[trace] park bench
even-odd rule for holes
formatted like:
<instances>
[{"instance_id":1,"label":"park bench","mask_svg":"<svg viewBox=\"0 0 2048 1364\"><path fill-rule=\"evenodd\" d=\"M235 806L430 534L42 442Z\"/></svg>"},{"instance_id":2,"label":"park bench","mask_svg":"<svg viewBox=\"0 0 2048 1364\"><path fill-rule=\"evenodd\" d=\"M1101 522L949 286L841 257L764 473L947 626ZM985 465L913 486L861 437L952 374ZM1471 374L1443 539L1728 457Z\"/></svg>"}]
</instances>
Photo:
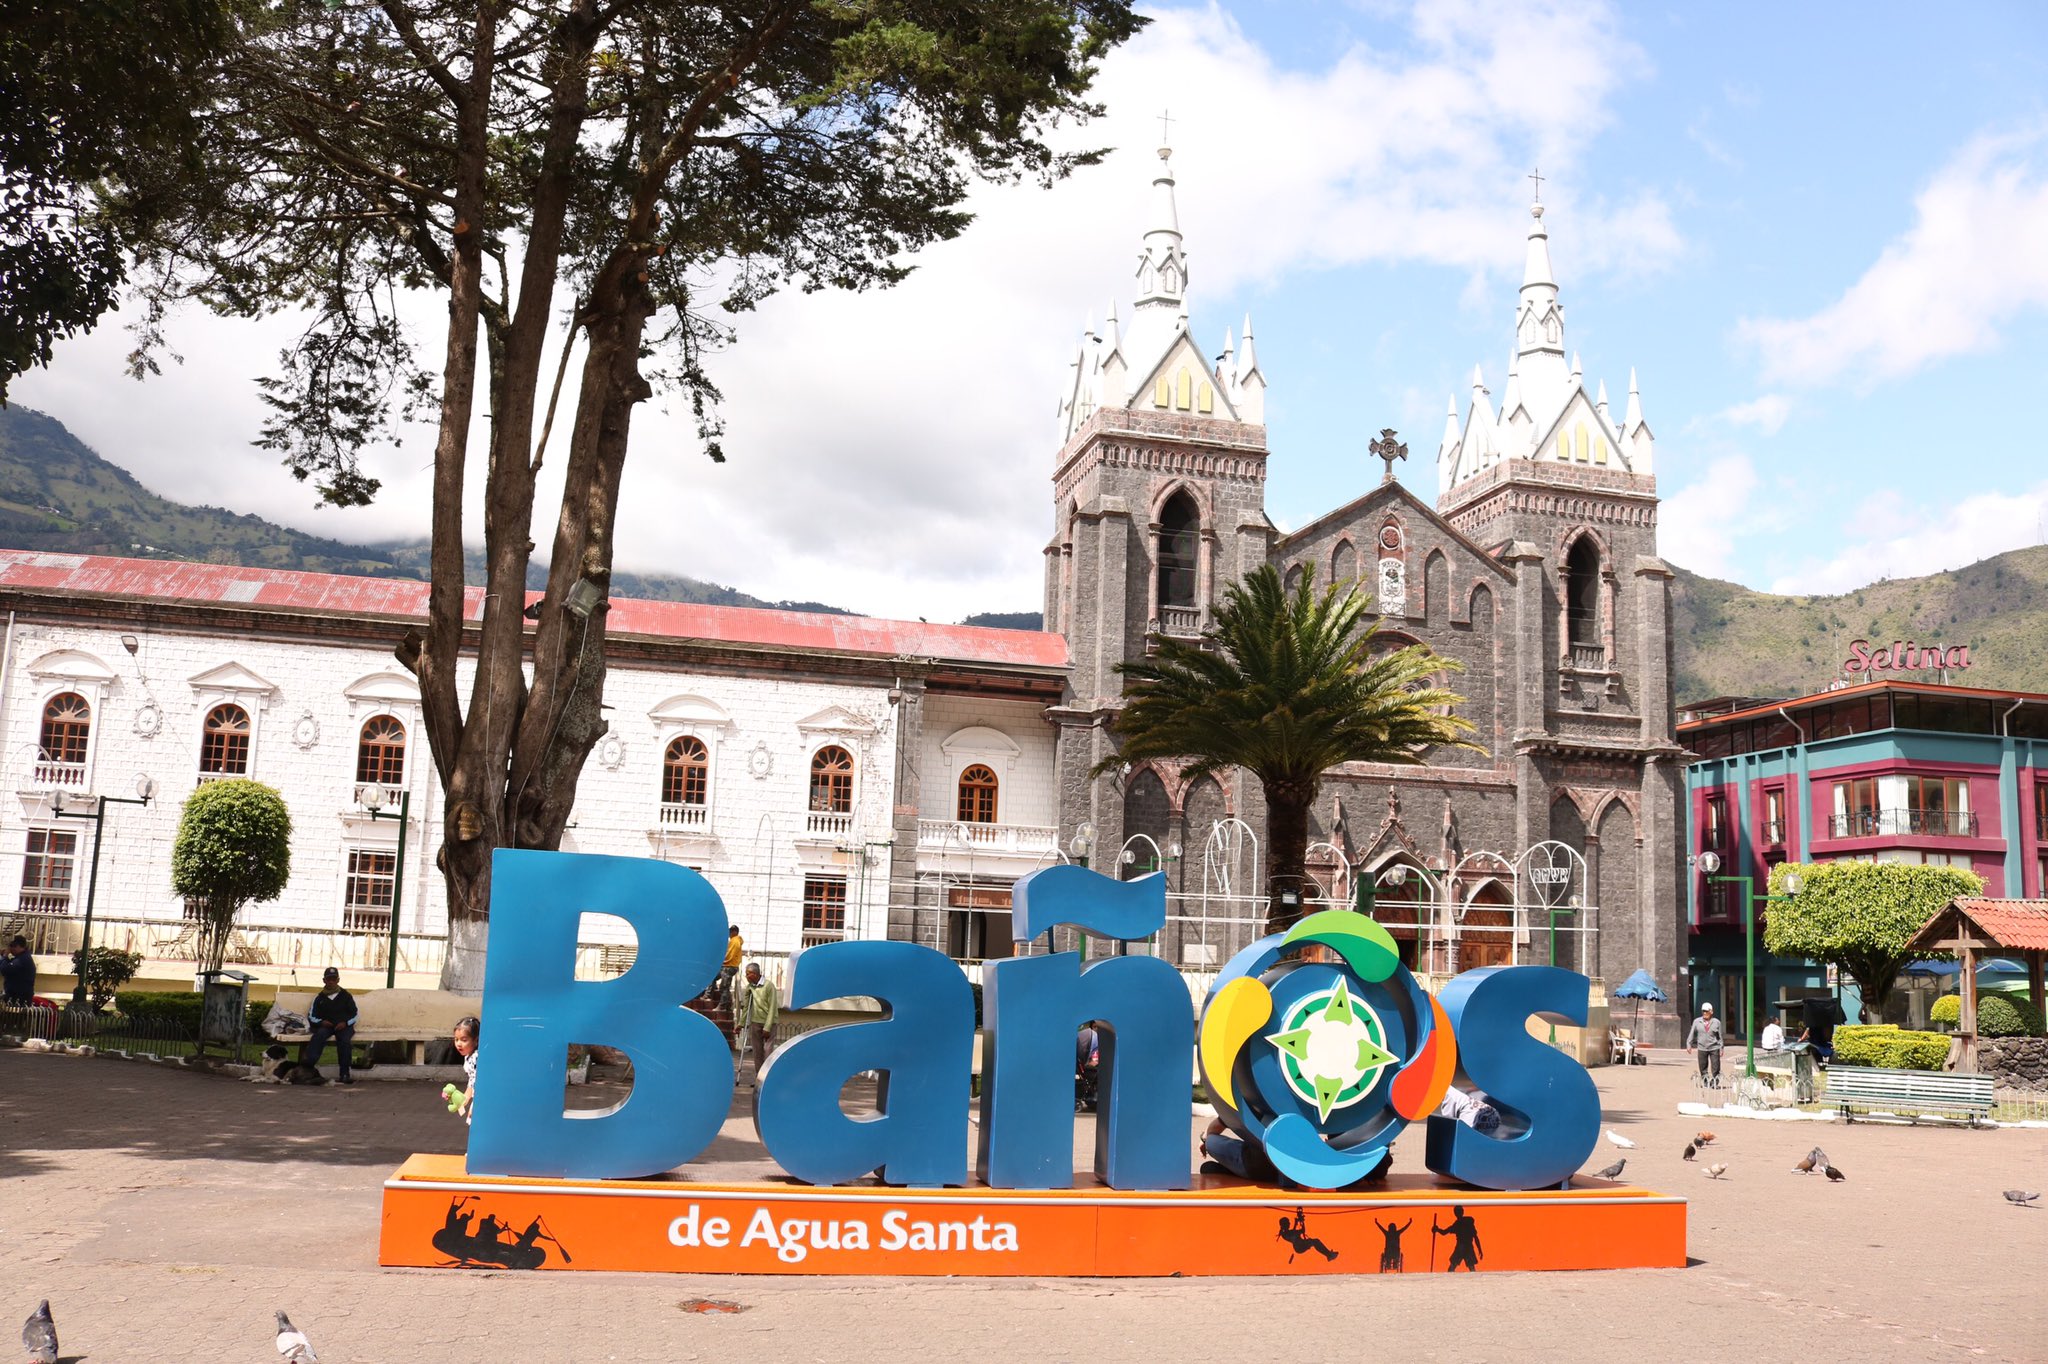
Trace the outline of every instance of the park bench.
<instances>
[{"instance_id":1,"label":"park bench","mask_svg":"<svg viewBox=\"0 0 2048 1364\"><path fill-rule=\"evenodd\" d=\"M1973 1126L1993 1110L1993 1077L1981 1074L1905 1070L1835 1065L1829 1070L1825 1104L1839 1108L1845 1120L1853 1121L1852 1110L1893 1113L1913 1120L1922 1115L1966 1117Z\"/></svg>"},{"instance_id":2,"label":"park bench","mask_svg":"<svg viewBox=\"0 0 2048 1364\"><path fill-rule=\"evenodd\" d=\"M449 1037L457 1020L478 1013L478 999L439 990L388 988L352 993L359 1010L353 1040L357 1043L393 1042L406 1044L411 1065L424 1064L426 1043ZM272 1008L306 1016L317 991L280 990ZM311 1040L308 1031L275 1034L278 1043L301 1044Z\"/></svg>"}]
</instances>

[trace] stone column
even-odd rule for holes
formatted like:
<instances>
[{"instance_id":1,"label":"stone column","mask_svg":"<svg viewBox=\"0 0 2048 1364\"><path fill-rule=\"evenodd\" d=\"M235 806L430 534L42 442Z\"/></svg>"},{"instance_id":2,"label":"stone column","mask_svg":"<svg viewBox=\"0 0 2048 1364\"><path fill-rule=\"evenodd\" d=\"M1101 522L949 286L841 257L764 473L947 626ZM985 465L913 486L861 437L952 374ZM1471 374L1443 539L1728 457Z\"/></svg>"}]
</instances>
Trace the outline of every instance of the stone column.
<instances>
[{"instance_id":1,"label":"stone column","mask_svg":"<svg viewBox=\"0 0 2048 1364\"><path fill-rule=\"evenodd\" d=\"M896 756L888 871L887 937L892 940L917 942L943 950L943 908L925 917L917 908L918 823L922 806L921 782L922 718L926 682L921 678L903 678L895 688Z\"/></svg>"}]
</instances>

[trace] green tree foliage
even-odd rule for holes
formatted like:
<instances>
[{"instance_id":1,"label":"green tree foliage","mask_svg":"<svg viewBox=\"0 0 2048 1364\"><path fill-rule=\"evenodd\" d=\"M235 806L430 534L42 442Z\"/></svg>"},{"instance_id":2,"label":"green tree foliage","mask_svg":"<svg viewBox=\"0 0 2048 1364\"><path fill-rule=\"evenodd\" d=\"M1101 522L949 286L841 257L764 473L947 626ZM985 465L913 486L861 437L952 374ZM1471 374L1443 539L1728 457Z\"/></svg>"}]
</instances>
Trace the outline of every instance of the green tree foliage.
<instances>
[{"instance_id":1,"label":"green tree foliage","mask_svg":"<svg viewBox=\"0 0 2048 1364\"><path fill-rule=\"evenodd\" d=\"M202 971L220 969L235 920L245 904L275 900L286 886L290 871L291 819L284 800L275 789L250 779L226 779L200 785L184 803L172 856L172 890L199 901L202 909L199 964Z\"/></svg>"},{"instance_id":2,"label":"green tree foliage","mask_svg":"<svg viewBox=\"0 0 2048 1364\"><path fill-rule=\"evenodd\" d=\"M228 32L220 0L0 0L0 403L14 376L49 361L53 342L89 328L115 303L124 275L124 245L162 210L162 176L183 155L202 70Z\"/></svg>"},{"instance_id":3,"label":"green tree foliage","mask_svg":"<svg viewBox=\"0 0 2048 1364\"><path fill-rule=\"evenodd\" d=\"M137 972L143 961L142 953L95 945L90 951L89 959L81 952L72 952L71 959L74 975L82 971L88 995L95 1010L102 1009Z\"/></svg>"},{"instance_id":4,"label":"green tree foliage","mask_svg":"<svg viewBox=\"0 0 2048 1364\"><path fill-rule=\"evenodd\" d=\"M1865 1018L1880 1018L1901 970L1910 959L1905 944L1939 911L1956 897L1981 895L1983 880L1966 869L1905 864L1833 862L1810 865L1787 863L1774 868L1769 882L1772 895L1784 895L1785 877L1796 872L1802 881L1798 894L1771 902L1765 918L1764 943L1771 953L1838 964L1859 984Z\"/></svg>"},{"instance_id":5,"label":"green tree foliage","mask_svg":"<svg viewBox=\"0 0 2048 1364\"><path fill-rule=\"evenodd\" d=\"M379 487L358 457L408 413L436 419L428 623L398 649L420 683L424 723L443 789L452 942L443 983L476 989L493 847L558 847L586 758L603 733L605 602L613 587L614 527L634 410L665 386L691 404L706 451L722 459L718 397L706 361L732 337L734 320L778 288L881 287L905 277L908 253L965 229L964 195L978 178L1053 180L1100 154L1055 151L1047 134L1099 111L1086 98L1100 56L1140 27L1129 0L762 0L688 5L666 0L280 0L237 7L239 29L199 112L182 210L148 236L142 367L158 341L154 319L183 298L234 316L296 310L309 324L262 385L272 413L260 440L331 503L367 502ZM545 595L530 634L522 614L543 462L562 479ZM420 351L399 316L398 296L422 288L445 294L448 329L439 353ZM482 506L485 579L480 620L464 621L465 498ZM469 448L479 396L489 415L475 477ZM458 693L458 654L476 665Z\"/></svg>"},{"instance_id":6,"label":"green tree foliage","mask_svg":"<svg viewBox=\"0 0 2048 1364\"><path fill-rule=\"evenodd\" d=\"M1979 990L1977 1005L1977 1035L1987 1037L2044 1036L2044 1025L2041 1013L2026 999L2003 992ZM1952 1029L1960 1023L1961 995L1946 995L1936 1000L1929 1013L1929 1021Z\"/></svg>"},{"instance_id":7,"label":"green tree foliage","mask_svg":"<svg viewBox=\"0 0 2048 1364\"><path fill-rule=\"evenodd\" d=\"M1190 759L1188 779L1234 767L1251 771L1263 786L1268 815L1269 931L1286 926L1282 894L1303 892L1310 811L1325 771L1343 762L1421 763L1432 746L1463 743L1473 726L1450 712L1463 698L1435 684L1435 678L1460 666L1417 644L1389 651L1376 647L1377 618L1368 619L1372 599L1354 582L1336 583L1318 593L1308 572L1290 593L1277 570L1268 564L1229 588L1210 632L1199 642L1156 636L1151 658L1117 665L1129 685L1115 726L1122 752L1097 767L1100 771L1147 759Z\"/></svg>"}]
</instances>

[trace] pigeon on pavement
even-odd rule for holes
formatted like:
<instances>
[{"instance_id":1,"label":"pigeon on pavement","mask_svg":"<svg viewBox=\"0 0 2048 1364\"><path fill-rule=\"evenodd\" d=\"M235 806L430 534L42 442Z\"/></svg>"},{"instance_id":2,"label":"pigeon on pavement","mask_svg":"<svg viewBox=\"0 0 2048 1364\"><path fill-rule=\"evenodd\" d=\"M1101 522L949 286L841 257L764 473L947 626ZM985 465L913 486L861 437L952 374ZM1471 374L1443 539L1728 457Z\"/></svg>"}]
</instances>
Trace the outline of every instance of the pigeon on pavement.
<instances>
[{"instance_id":1,"label":"pigeon on pavement","mask_svg":"<svg viewBox=\"0 0 2048 1364\"><path fill-rule=\"evenodd\" d=\"M1831 1164L1823 1164L1823 1171L1830 1182L1842 1182L1847 1178L1843 1172Z\"/></svg>"},{"instance_id":2,"label":"pigeon on pavement","mask_svg":"<svg viewBox=\"0 0 2048 1364\"><path fill-rule=\"evenodd\" d=\"M1627 1162L1625 1157L1595 1173L1594 1178L1610 1180L1618 1178L1621 1174Z\"/></svg>"},{"instance_id":3,"label":"pigeon on pavement","mask_svg":"<svg viewBox=\"0 0 2048 1364\"><path fill-rule=\"evenodd\" d=\"M278 1329L276 1344L278 1352L288 1364L317 1364L317 1357L304 1333L295 1328L286 1313L281 1310L275 1313Z\"/></svg>"},{"instance_id":4,"label":"pigeon on pavement","mask_svg":"<svg viewBox=\"0 0 2048 1364\"><path fill-rule=\"evenodd\" d=\"M1711 1143L1715 1140L1715 1134L1709 1131L1704 1131L1697 1134L1693 1142L1698 1146L1703 1147Z\"/></svg>"},{"instance_id":5,"label":"pigeon on pavement","mask_svg":"<svg viewBox=\"0 0 2048 1364\"><path fill-rule=\"evenodd\" d=\"M2020 1190L2004 1190L2003 1197L2014 1205L2024 1207L2040 1198L2040 1192L2028 1192Z\"/></svg>"},{"instance_id":6,"label":"pigeon on pavement","mask_svg":"<svg viewBox=\"0 0 2048 1364\"><path fill-rule=\"evenodd\" d=\"M24 1323L22 1338L30 1364L57 1364L59 1345L48 1300L43 1300L36 1311Z\"/></svg>"},{"instance_id":7,"label":"pigeon on pavement","mask_svg":"<svg viewBox=\"0 0 2048 1364\"><path fill-rule=\"evenodd\" d=\"M1607 1129L1605 1133L1606 1139L1617 1147L1625 1149L1634 1149L1638 1143L1618 1134L1611 1129Z\"/></svg>"},{"instance_id":8,"label":"pigeon on pavement","mask_svg":"<svg viewBox=\"0 0 2048 1364\"><path fill-rule=\"evenodd\" d=\"M1706 1167L1704 1173L1710 1178L1719 1179L1726 1173L1728 1166L1724 1163L1716 1163Z\"/></svg>"},{"instance_id":9,"label":"pigeon on pavement","mask_svg":"<svg viewBox=\"0 0 2048 1364\"><path fill-rule=\"evenodd\" d=\"M1817 1151L1811 1152L1793 1167L1794 1171L1803 1174L1811 1174L1818 1163L1815 1158Z\"/></svg>"},{"instance_id":10,"label":"pigeon on pavement","mask_svg":"<svg viewBox=\"0 0 2048 1364\"><path fill-rule=\"evenodd\" d=\"M1683 1159L1688 1162L1694 1161L1698 1148L1696 1143L1692 1142L1688 1142L1683 1153Z\"/></svg>"}]
</instances>

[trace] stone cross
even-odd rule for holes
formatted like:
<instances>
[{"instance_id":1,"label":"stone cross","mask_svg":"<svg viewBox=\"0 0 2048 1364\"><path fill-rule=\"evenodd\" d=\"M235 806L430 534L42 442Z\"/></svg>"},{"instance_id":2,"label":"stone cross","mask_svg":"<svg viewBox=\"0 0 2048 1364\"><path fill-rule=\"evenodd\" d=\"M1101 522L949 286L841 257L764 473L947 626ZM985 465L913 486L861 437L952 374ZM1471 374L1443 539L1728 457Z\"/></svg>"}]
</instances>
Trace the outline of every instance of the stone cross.
<instances>
[{"instance_id":1,"label":"stone cross","mask_svg":"<svg viewBox=\"0 0 2048 1364\"><path fill-rule=\"evenodd\" d=\"M1540 203L1540 186L1543 178L1540 174L1540 167L1532 171L1530 178L1534 183L1535 187L1534 200Z\"/></svg>"},{"instance_id":2,"label":"stone cross","mask_svg":"<svg viewBox=\"0 0 2048 1364\"><path fill-rule=\"evenodd\" d=\"M1369 443L1370 454L1385 461L1386 468L1383 483L1394 482L1394 461L1407 458L1407 445L1397 440L1395 429L1386 428L1381 431L1379 438Z\"/></svg>"},{"instance_id":3,"label":"stone cross","mask_svg":"<svg viewBox=\"0 0 2048 1364\"><path fill-rule=\"evenodd\" d=\"M1170 146L1170 111L1163 110L1159 117L1162 123L1162 145Z\"/></svg>"}]
</instances>

